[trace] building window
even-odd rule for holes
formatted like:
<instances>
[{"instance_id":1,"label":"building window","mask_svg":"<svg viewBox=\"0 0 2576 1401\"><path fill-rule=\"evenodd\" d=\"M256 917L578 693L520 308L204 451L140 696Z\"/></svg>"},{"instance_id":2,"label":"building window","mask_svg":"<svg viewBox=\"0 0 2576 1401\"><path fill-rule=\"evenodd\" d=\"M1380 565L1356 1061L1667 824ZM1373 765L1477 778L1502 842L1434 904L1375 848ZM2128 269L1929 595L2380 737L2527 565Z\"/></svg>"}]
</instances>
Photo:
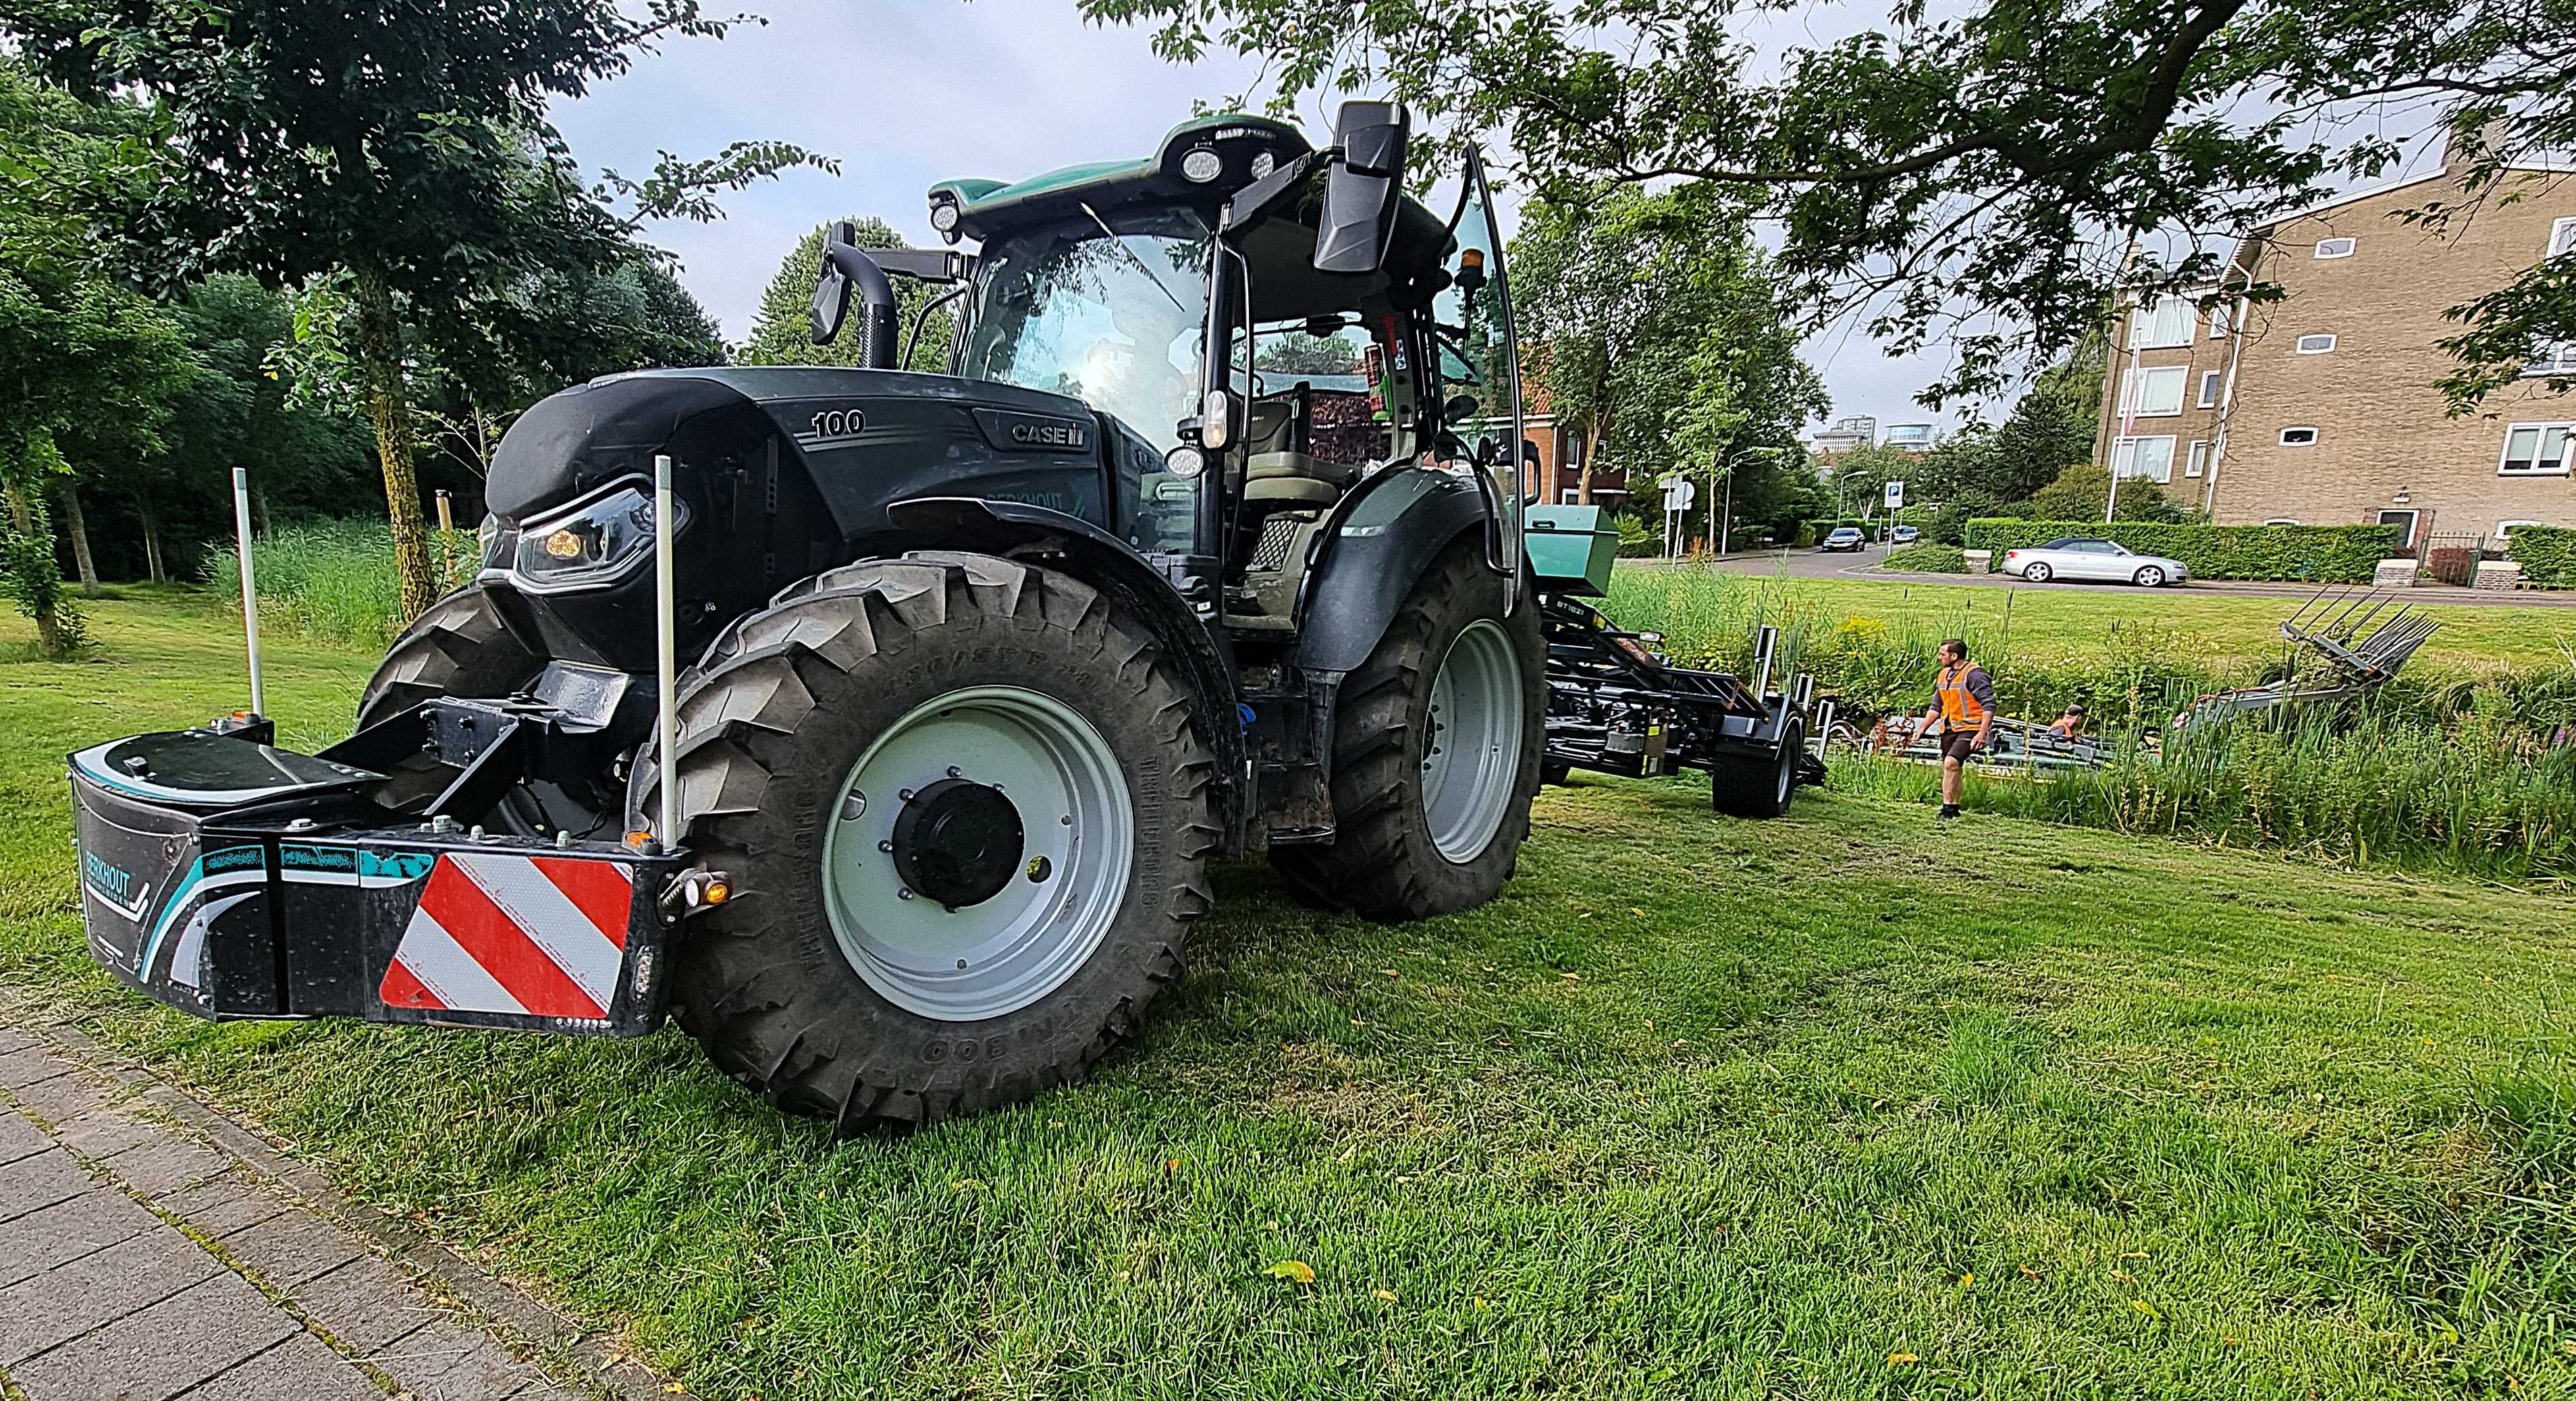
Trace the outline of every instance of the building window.
<instances>
[{"instance_id":1,"label":"building window","mask_svg":"<svg viewBox=\"0 0 2576 1401\"><path fill-rule=\"evenodd\" d=\"M2546 256L2554 257L2576 250L2576 217L2563 217L2553 222Z\"/></svg>"},{"instance_id":2,"label":"building window","mask_svg":"<svg viewBox=\"0 0 2576 1401\"><path fill-rule=\"evenodd\" d=\"M2211 408L2218 405L2223 381L2223 371L2214 369L2201 372L2197 393L2196 406L2200 408Z\"/></svg>"},{"instance_id":3,"label":"building window","mask_svg":"<svg viewBox=\"0 0 2576 1401\"><path fill-rule=\"evenodd\" d=\"M2176 439L2171 435L2118 438L2114 441L2111 464L2116 475L2125 478L2142 478L2163 484L2171 480L2173 456Z\"/></svg>"},{"instance_id":4,"label":"building window","mask_svg":"<svg viewBox=\"0 0 2576 1401\"><path fill-rule=\"evenodd\" d=\"M2337 337L2331 333L2317 333L2299 336L2295 345L2296 353L2305 355L2331 353L2337 346Z\"/></svg>"},{"instance_id":5,"label":"building window","mask_svg":"<svg viewBox=\"0 0 2576 1401\"><path fill-rule=\"evenodd\" d=\"M2385 526L2403 527L2396 548L2412 551L2416 544L2416 533L2420 514L2414 510L2384 509L2377 512L2376 523Z\"/></svg>"},{"instance_id":6,"label":"building window","mask_svg":"<svg viewBox=\"0 0 2576 1401\"><path fill-rule=\"evenodd\" d=\"M1576 505L1579 501L1579 490L1569 487L1561 489L1560 500L1560 505Z\"/></svg>"},{"instance_id":7,"label":"building window","mask_svg":"<svg viewBox=\"0 0 2576 1401\"><path fill-rule=\"evenodd\" d=\"M2133 309L2130 331L2130 348L2153 349L2186 346L2193 342L2196 324L2195 307L2189 300L2175 296L2165 296Z\"/></svg>"},{"instance_id":8,"label":"building window","mask_svg":"<svg viewBox=\"0 0 2576 1401\"><path fill-rule=\"evenodd\" d=\"M2186 478L2201 478L2205 476L2211 453L2211 444L2204 440L2195 440L2189 444L2186 462Z\"/></svg>"},{"instance_id":9,"label":"building window","mask_svg":"<svg viewBox=\"0 0 2576 1401\"><path fill-rule=\"evenodd\" d=\"M2499 544L2508 543L2513 531L2524 526L2547 526L2546 522L2534 520L2511 520L2499 522L2496 529Z\"/></svg>"},{"instance_id":10,"label":"building window","mask_svg":"<svg viewBox=\"0 0 2576 1401\"><path fill-rule=\"evenodd\" d=\"M2293 527L2302 524L2295 518L2270 518L2263 521L2261 525L2273 527Z\"/></svg>"},{"instance_id":11,"label":"building window","mask_svg":"<svg viewBox=\"0 0 2576 1401\"><path fill-rule=\"evenodd\" d=\"M2356 238L2346 236L2323 239L2315 243L2313 256L2318 259L2338 259L2352 256L2356 248Z\"/></svg>"},{"instance_id":12,"label":"building window","mask_svg":"<svg viewBox=\"0 0 2576 1401\"><path fill-rule=\"evenodd\" d=\"M2533 358L2525 364L2524 376L2552 376L2576 374L2576 341L2546 341L2537 343Z\"/></svg>"},{"instance_id":13,"label":"building window","mask_svg":"<svg viewBox=\"0 0 2576 1401\"><path fill-rule=\"evenodd\" d=\"M2279 433L2279 445L2286 447L2301 447L2315 445L2318 440L2318 429L2312 426L2295 426L2283 428Z\"/></svg>"},{"instance_id":14,"label":"building window","mask_svg":"<svg viewBox=\"0 0 2576 1401\"><path fill-rule=\"evenodd\" d=\"M2233 307L2229 304L2222 302L2210 308L2208 319L2208 334L2210 339L2226 339L2231 332Z\"/></svg>"},{"instance_id":15,"label":"building window","mask_svg":"<svg viewBox=\"0 0 2576 1401\"><path fill-rule=\"evenodd\" d=\"M2513 424L2508 429L2499 469L2501 475L2566 475L2569 469L2567 459L2570 432L2576 424L2559 422Z\"/></svg>"},{"instance_id":16,"label":"building window","mask_svg":"<svg viewBox=\"0 0 2576 1401\"><path fill-rule=\"evenodd\" d=\"M2122 376L2122 412L2127 415L2146 417L2175 415L2181 412L2189 368L2184 366L2148 367Z\"/></svg>"}]
</instances>

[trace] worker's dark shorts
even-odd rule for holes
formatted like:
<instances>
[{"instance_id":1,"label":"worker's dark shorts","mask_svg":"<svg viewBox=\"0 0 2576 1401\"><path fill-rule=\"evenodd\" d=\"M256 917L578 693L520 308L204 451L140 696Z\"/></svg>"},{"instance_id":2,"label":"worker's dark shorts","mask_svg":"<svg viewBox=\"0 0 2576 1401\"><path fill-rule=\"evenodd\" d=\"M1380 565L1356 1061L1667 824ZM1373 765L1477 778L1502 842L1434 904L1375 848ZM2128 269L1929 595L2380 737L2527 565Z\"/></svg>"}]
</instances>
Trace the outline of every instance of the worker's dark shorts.
<instances>
[{"instance_id":1,"label":"worker's dark shorts","mask_svg":"<svg viewBox=\"0 0 2576 1401\"><path fill-rule=\"evenodd\" d=\"M1974 749L1976 737L1973 731L1944 734L1939 739L1939 748L1943 758L1966 762Z\"/></svg>"}]
</instances>

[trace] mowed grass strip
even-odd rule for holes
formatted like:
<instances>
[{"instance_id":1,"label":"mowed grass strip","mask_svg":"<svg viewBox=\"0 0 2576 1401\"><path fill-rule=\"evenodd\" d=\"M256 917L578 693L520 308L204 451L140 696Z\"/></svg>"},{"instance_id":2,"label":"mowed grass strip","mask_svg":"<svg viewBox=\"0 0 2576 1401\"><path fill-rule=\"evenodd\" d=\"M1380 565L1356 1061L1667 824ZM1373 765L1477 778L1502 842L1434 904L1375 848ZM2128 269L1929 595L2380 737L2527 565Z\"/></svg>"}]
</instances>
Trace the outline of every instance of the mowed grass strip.
<instances>
[{"instance_id":1,"label":"mowed grass strip","mask_svg":"<svg viewBox=\"0 0 2576 1401\"><path fill-rule=\"evenodd\" d=\"M172 598L94 610L109 661L0 665L0 798L17 804L0 857L0 975L288 1139L345 1184L610 1328L707 1398L1489 1396L2567 1396L2576 1393L2576 1073L2570 1059L2576 900L2467 882L2369 875L1999 818L1936 830L1922 807L1811 793L1779 824L1716 820L1695 784L1585 780L1542 796L1536 834L1504 899L1474 914L1388 929L1298 908L1257 864L1227 870L1185 983L1087 1086L913 1136L839 1143L735 1090L676 1033L625 1043L323 1023L210 1026L151 1008L93 971L80 948L59 755L97 737L198 719L237 695L236 643L209 602ZM300 643L271 654L271 699L296 742L315 742L344 717L372 657Z\"/></svg>"}]
</instances>

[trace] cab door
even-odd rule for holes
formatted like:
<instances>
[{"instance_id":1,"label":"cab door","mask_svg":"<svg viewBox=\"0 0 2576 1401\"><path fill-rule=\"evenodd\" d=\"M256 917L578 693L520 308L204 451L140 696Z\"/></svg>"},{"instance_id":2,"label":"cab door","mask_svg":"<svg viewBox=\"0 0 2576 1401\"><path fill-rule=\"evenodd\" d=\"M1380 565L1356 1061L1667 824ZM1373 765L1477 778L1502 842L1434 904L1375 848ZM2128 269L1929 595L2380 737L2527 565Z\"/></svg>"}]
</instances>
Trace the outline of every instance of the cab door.
<instances>
[{"instance_id":1,"label":"cab door","mask_svg":"<svg viewBox=\"0 0 2576 1401\"><path fill-rule=\"evenodd\" d=\"M1445 394L1466 393L1478 399L1478 413L1465 423L1450 425L1467 444L1498 502L1498 531L1490 556L1503 569L1506 613L1518 605L1523 558L1523 505L1531 486L1524 454L1525 428L1516 335L1502 238L1481 151L1470 147L1445 261L1453 283L1435 299L1434 314L1440 328L1434 331Z\"/></svg>"}]
</instances>

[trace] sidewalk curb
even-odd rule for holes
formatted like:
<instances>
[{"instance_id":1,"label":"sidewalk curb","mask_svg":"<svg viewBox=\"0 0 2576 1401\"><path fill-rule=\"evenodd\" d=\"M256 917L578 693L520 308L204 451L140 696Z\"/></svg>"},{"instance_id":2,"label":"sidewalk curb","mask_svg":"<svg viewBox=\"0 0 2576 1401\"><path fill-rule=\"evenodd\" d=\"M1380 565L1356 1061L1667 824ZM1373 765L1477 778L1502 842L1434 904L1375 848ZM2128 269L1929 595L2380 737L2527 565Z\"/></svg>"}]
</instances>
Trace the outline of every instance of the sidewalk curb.
<instances>
[{"instance_id":1,"label":"sidewalk curb","mask_svg":"<svg viewBox=\"0 0 2576 1401\"><path fill-rule=\"evenodd\" d=\"M134 1097L194 1132L253 1173L283 1186L318 1216L375 1248L380 1255L413 1273L426 1291L453 1299L467 1311L496 1324L499 1337L525 1343L590 1388L623 1401L696 1401L690 1394L638 1361L613 1351L605 1339L505 1281L487 1273L406 1221L340 1193L319 1170L289 1157L229 1115L204 1104L131 1059L96 1042L74 1024L54 1018L14 988L0 982L0 1024L40 1038L75 1065L126 1088Z\"/></svg>"}]
</instances>

